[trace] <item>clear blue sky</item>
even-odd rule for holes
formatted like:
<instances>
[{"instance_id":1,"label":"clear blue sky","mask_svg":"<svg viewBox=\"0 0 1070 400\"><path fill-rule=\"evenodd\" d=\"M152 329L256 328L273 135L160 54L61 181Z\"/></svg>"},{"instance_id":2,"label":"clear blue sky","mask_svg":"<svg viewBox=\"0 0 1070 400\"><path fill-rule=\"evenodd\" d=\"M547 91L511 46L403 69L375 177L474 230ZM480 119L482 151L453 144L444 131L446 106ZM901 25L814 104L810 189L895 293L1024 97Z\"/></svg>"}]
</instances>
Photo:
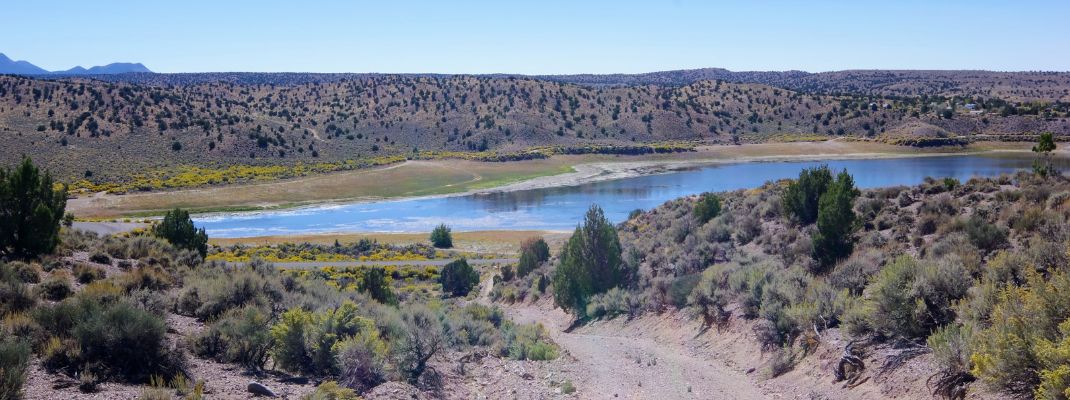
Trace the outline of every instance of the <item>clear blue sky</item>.
<instances>
[{"instance_id":1,"label":"clear blue sky","mask_svg":"<svg viewBox=\"0 0 1070 400\"><path fill-rule=\"evenodd\" d=\"M720 66L734 70L947 69L1037 70L1070 70L1070 1L948 1L944 0L764 1L721 2L684 0L646 1L413 1L167 1L87 1L11 0L0 6L0 51L15 59L27 60L51 70L124 61L138 61L159 72L250 71L509 73L531 74L637 72Z\"/></svg>"}]
</instances>

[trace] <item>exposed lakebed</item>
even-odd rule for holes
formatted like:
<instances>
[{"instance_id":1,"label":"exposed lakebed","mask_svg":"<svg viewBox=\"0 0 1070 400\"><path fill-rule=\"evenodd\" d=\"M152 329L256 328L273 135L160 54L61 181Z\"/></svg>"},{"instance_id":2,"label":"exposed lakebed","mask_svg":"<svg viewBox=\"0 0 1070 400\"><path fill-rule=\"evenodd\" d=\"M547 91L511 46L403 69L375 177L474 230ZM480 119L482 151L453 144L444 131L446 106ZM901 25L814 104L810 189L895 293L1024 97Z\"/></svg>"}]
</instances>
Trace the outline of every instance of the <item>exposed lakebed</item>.
<instances>
[{"instance_id":1,"label":"exposed lakebed","mask_svg":"<svg viewBox=\"0 0 1070 400\"><path fill-rule=\"evenodd\" d=\"M452 196L391 200L320 206L279 211L203 215L194 219L197 225L205 228L212 237L241 237L346 232L402 232L429 231L436 225L444 223L459 231L484 230L568 230L574 228L590 205L597 204L603 208L608 218L615 222L623 221L631 210L652 208L674 198L710 191L714 192L756 187L768 181L796 177L801 169L826 164L836 171L847 169L854 177L857 185L863 188L918 184L926 177L952 177L964 182L974 176L992 176L1030 169L1034 159L1032 154L1003 154L961 155L815 161L781 161L722 163L688 167L668 172L566 186L506 191L492 191ZM1057 165L1062 171L1070 167L1070 161L1057 158Z\"/></svg>"}]
</instances>

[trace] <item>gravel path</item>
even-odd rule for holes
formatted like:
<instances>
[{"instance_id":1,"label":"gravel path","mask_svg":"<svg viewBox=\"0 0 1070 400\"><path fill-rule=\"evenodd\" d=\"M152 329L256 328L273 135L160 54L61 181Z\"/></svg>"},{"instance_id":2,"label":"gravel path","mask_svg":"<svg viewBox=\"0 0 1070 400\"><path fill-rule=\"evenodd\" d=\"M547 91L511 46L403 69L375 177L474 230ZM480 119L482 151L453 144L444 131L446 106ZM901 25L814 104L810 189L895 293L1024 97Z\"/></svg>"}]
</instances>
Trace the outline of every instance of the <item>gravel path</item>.
<instances>
[{"instance_id":1,"label":"gravel path","mask_svg":"<svg viewBox=\"0 0 1070 400\"><path fill-rule=\"evenodd\" d=\"M551 309L545 304L505 308L509 317L519 323L541 322L549 331L553 340L576 360L568 369L568 376L576 385L580 399L766 399L776 395L763 389L753 376L744 374L721 363L717 360L701 357L693 352L685 342L673 340L656 340L648 337L638 336L611 326L596 327L584 326L569 332L563 332L571 318L559 309Z\"/></svg>"}]
</instances>

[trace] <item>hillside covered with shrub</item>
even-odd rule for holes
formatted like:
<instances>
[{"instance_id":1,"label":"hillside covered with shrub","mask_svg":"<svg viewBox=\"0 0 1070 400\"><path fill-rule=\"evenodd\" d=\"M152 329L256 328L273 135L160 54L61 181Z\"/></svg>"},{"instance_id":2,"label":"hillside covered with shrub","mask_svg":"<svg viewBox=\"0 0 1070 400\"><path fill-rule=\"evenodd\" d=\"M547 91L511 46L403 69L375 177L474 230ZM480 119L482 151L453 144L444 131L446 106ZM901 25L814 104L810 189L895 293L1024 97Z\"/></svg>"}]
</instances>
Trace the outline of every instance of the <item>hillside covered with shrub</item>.
<instances>
[{"instance_id":1,"label":"hillside covered with shrub","mask_svg":"<svg viewBox=\"0 0 1070 400\"><path fill-rule=\"evenodd\" d=\"M33 155L63 181L111 182L132 180L136 174L161 179L181 168L246 168L245 173L221 174L216 184L246 180L249 174L282 177L387 164L414 157L474 157L485 161L524 159L531 148L557 147L570 154L594 147L603 149L659 143L726 143L757 142L786 137L823 138L845 136L873 138L1032 135L1048 130L1060 136L1070 135L1066 103L1010 100L986 93L947 97L937 94L815 94L753 83L699 80L679 86L595 86L531 78L448 75L359 75L314 79L279 80L269 74L260 79L205 79L186 84L155 84L73 78L52 80L10 76L0 76L0 137L9 151L0 156L0 162L11 164L22 154ZM253 168L280 168L284 171L257 171Z\"/></svg>"},{"instance_id":2,"label":"hillside covered with shrub","mask_svg":"<svg viewBox=\"0 0 1070 400\"><path fill-rule=\"evenodd\" d=\"M803 171L797 180L770 182L758 188L685 197L644 212L639 209L613 231L605 231L591 213L553 261L494 290L493 297L505 303L530 302L551 291L557 304L574 315L578 322L683 310L712 330L742 324L750 327L750 336L770 355L765 370L772 377L783 374L824 346L849 343L840 362L819 371L829 379L849 380L845 387L854 387L864 370L879 383L882 375L923 354L934 375L921 377L922 391L953 399L969 391L1062 400L1070 391L1070 358L1065 358L1070 317L1070 257L1069 253L1070 179L1024 172L992 178L975 178L963 183L953 179L928 179L918 186L855 190L849 172L817 168Z\"/></svg>"}]
</instances>

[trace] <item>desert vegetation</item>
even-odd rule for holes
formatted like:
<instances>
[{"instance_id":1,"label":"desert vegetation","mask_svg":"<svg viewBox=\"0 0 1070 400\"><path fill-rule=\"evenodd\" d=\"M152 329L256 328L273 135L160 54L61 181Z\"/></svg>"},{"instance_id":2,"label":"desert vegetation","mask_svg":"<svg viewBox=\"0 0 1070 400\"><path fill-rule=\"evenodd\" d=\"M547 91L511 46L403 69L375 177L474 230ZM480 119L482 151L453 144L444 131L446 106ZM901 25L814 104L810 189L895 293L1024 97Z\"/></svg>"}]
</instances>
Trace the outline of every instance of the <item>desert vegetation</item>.
<instances>
[{"instance_id":1,"label":"desert vegetation","mask_svg":"<svg viewBox=\"0 0 1070 400\"><path fill-rule=\"evenodd\" d=\"M918 90L818 89L809 84L777 86L777 81L737 82L716 78L666 86L588 85L527 77L485 76L364 75L305 78L255 74L246 79L191 79L177 76L153 78L180 80L173 85L158 85L132 78L113 82L75 78L49 80L10 76L0 77L0 132L11 150L2 161L14 162L18 154L34 154L63 181L86 191L128 192L275 179L390 164L413 158L458 158L485 161L511 161L579 153L639 154L682 151L695 143L761 142L789 136L817 139L843 136L917 145L958 145L975 137L1015 139L1048 131L1064 137L1068 132L1066 99L1049 89L1034 93L999 90ZM857 79L904 79L922 86L947 87L918 77L880 77ZM1063 87L1040 76L1021 77L1032 82ZM970 76L940 78L952 81L970 81Z\"/></svg>"},{"instance_id":2,"label":"desert vegetation","mask_svg":"<svg viewBox=\"0 0 1070 400\"><path fill-rule=\"evenodd\" d=\"M0 398L21 398L31 367L90 394L118 384L139 388L142 398L202 398L206 393L245 392L245 388L231 388L202 371L213 363L229 364L262 379L279 374L323 382L321 386L287 383L280 389L288 396L314 398L353 398L385 382L403 382L431 391L443 383L439 358L477 352L506 360L547 360L557 358L557 349L541 326L514 324L499 309L464 300L479 281L480 273L462 259L443 267L409 268L388 267L326 268L315 270L282 270L254 256L242 264L203 260L208 253L205 231L194 227L187 212L177 208L151 228L115 237L61 229L55 214L63 215L64 190L53 190L51 180L27 161L14 172L3 170L4 194L19 193L17 200L3 196L5 210L19 210L12 202L34 202L35 223L53 236L41 236L52 248L26 248L8 243L0 270ZM271 248L282 254L328 254L355 257L387 254L435 257L435 249L425 245L398 247L366 241L343 246L289 245ZM19 224L19 213L4 211L5 224ZM242 252L241 248L213 249L213 254ZM9 189L9 181L21 183L27 190ZM272 389L260 383L251 393Z\"/></svg>"},{"instance_id":3,"label":"desert vegetation","mask_svg":"<svg viewBox=\"0 0 1070 400\"><path fill-rule=\"evenodd\" d=\"M837 173L821 167L802 171L798 179L767 183L759 188L681 198L646 212L637 212L614 228L599 222L594 208L556 258L535 270L553 276L550 288L514 278L495 290L496 298L505 303L537 300L544 289L552 293L556 304L573 314L577 321L683 310L701 320L704 327L718 329L741 320L751 326L753 338L770 354L766 373L780 375L812 353L830 332L851 342L835 375L840 380L857 377L859 355L867 348L892 343L894 361L878 368L891 369L914 357L930 353L936 374L927 378L931 394L955 399L977 388L1003 395L1064 398L1068 392L1067 358L1066 299L1070 297L1067 219L1070 201L1070 180L1057 174L1036 172L968 180L928 179L918 186L857 190L848 170Z\"/></svg>"}]
</instances>

